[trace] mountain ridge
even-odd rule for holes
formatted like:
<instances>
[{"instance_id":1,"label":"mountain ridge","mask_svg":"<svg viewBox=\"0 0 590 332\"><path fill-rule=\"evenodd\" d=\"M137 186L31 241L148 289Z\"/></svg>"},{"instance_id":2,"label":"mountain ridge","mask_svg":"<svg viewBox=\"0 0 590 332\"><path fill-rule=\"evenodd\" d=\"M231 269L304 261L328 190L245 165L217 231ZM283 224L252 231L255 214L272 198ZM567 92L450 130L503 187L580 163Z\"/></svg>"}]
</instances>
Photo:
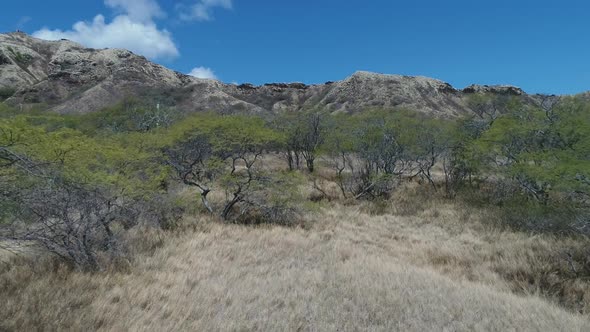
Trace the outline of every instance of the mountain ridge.
<instances>
[{"instance_id":1,"label":"mountain ridge","mask_svg":"<svg viewBox=\"0 0 590 332\"><path fill-rule=\"evenodd\" d=\"M128 97L135 97L143 100L177 107L181 111L214 111L222 113L262 113L293 112L311 109L324 109L334 113L353 113L374 108L407 108L441 117L456 117L471 112L467 100L470 95L476 93L515 96L527 103L538 104L544 95L530 95L518 87L507 85L471 85L460 90L443 81L428 77L385 74L358 71L343 80L309 85L302 83L230 84L219 81L192 77L151 62L144 57L123 49L92 49L68 40L52 41L41 40L20 32L6 34L0 34L0 87L6 96L6 103L28 108L43 105L49 110L60 113L82 113L93 112L115 104Z\"/></svg>"}]
</instances>

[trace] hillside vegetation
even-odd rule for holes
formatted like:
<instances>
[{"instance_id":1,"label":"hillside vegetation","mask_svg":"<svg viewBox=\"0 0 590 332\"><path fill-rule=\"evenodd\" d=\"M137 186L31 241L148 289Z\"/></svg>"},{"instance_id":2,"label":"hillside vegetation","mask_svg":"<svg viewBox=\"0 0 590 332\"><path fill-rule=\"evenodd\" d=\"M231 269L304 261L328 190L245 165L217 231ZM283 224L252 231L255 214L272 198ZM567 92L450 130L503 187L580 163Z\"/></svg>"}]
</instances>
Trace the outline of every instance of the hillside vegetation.
<instances>
[{"instance_id":1,"label":"hillside vegetation","mask_svg":"<svg viewBox=\"0 0 590 332\"><path fill-rule=\"evenodd\" d=\"M51 329L158 330L434 330L587 330L590 305L590 248L587 238L590 228L590 104L578 98L564 98L555 105L537 108L513 98L478 92L467 100L474 115L453 120L435 119L424 114L401 109L336 115L318 110L264 116L205 113L186 114L167 107L150 107L131 99L103 111L82 115L59 115L44 112L15 110L0 104L0 281L0 328L11 330Z\"/></svg>"}]
</instances>

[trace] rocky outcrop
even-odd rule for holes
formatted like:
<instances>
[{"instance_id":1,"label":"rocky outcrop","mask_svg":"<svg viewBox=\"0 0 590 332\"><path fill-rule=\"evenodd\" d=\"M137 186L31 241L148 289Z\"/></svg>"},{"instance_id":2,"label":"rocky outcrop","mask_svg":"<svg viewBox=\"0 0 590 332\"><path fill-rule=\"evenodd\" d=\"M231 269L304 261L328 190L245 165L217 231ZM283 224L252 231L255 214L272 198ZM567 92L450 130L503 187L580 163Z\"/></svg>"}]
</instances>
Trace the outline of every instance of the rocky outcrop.
<instances>
[{"instance_id":1,"label":"rocky outcrop","mask_svg":"<svg viewBox=\"0 0 590 332\"><path fill-rule=\"evenodd\" d=\"M39 40L23 33L0 34L0 90L6 103L28 107L43 105L51 111L63 113L83 113L96 111L116 103L130 95L155 104L173 105L181 111L214 111L222 113L262 113L293 112L311 109L322 109L337 113L352 113L377 108L385 109L404 108L426 113L439 117L456 117L470 112L467 101L470 95L480 93L517 97L528 103L537 103L543 96L529 96L520 88L509 86L472 85L462 90L457 90L447 83L432 78L357 72L344 80L314 85L299 83L271 83L258 86L246 83L238 85L191 77L165 68L129 51L120 49L89 49L68 40L54 41Z\"/></svg>"},{"instance_id":2,"label":"rocky outcrop","mask_svg":"<svg viewBox=\"0 0 590 332\"><path fill-rule=\"evenodd\" d=\"M447 83L430 78L394 75L386 75L367 72L357 72L345 80L331 84L329 90L319 102L322 107L338 112L354 112L370 108L407 108L435 114L451 116L466 112L467 110L461 99L461 93Z\"/></svg>"},{"instance_id":3,"label":"rocky outcrop","mask_svg":"<svg viewBox=\"0 0 590 332\"><path fill-rule=\"evenodd\" d=\"M526 94L522 89L514 86L506 85L471 85L463 89L463 92L468 94L479 93L487 93L503 95L521 96Z\"/></svg>"}]
</instances>

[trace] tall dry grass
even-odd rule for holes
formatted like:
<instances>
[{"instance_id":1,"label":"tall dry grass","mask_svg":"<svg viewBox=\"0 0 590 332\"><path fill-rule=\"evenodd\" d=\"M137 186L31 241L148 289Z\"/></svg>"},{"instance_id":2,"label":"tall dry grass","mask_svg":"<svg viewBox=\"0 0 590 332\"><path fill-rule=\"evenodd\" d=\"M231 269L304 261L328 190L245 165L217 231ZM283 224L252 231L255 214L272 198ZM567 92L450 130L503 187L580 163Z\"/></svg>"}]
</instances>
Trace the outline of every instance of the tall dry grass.
<instances>
[{"instance_id":1,"label":"tall dry grass","mask_svg":"<svg viewBox=\"0 0 590 332\"><path fill-rule=\"evenodd\" d=\"M99 330L110 331L133 330L212 330L321 331L350 330L413 331L436 330L469 331L480 330L565 331L590 331L588 316L590 287L585 280L566 280L561 274L569 268L561 256L562 251L582 250L585 244L581 240L548 236L532 236L499 228L489 221L495 215L488 210L475 210L458 202L447 201L410 186L396 193L391 200L378 203L342 204L337 201L320 203L316 211L305 216L305 227L288 228L268 226L252 227L225 224L203 217L186 221L186 225L173 233L139 229L132 236L135 259L126 266L98 274L79 273L47 259L37 262L21 259L3 267L0 280L0 330Z\"/></svg>"}]
</instances>

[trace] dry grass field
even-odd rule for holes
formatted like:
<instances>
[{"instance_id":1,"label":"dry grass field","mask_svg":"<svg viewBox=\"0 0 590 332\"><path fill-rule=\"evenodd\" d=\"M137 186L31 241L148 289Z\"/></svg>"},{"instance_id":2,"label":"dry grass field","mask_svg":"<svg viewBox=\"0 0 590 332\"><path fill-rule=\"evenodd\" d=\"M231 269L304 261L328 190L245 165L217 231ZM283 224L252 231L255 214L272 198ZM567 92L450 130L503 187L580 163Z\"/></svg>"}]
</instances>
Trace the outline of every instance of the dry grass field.
<instances>
[{"instance_id":1,"label":"dry grass field","mask_svg":"<svg viewBox=\"0 0 590 332\"><path fill-rule=\"evenodd\" d=\"M589 331L590 285L584 280L564 280L559 271L569 268L560 255L567 250L582 250L583 241L545 236L535 236L503 230L489 220L494 216L483 210L472 210L458 203L434 198L429 200L419 199L413 188L408 188L377 209L373 204L320 203L314 213L308 213L300 227L228 225L205 217L185 220L185 226L171 233L149 229L136 230L130 236L135 253L133 262L120 262L115 269L97 274L74 272L46 258L20 258L2 266L0 277L0 330L31 331L36 330L169 331L173 330L228 331L262 330L267 331L416 331L438 330L455 331L491 330L546 331Z\"/></svg>"}]
</instances>

